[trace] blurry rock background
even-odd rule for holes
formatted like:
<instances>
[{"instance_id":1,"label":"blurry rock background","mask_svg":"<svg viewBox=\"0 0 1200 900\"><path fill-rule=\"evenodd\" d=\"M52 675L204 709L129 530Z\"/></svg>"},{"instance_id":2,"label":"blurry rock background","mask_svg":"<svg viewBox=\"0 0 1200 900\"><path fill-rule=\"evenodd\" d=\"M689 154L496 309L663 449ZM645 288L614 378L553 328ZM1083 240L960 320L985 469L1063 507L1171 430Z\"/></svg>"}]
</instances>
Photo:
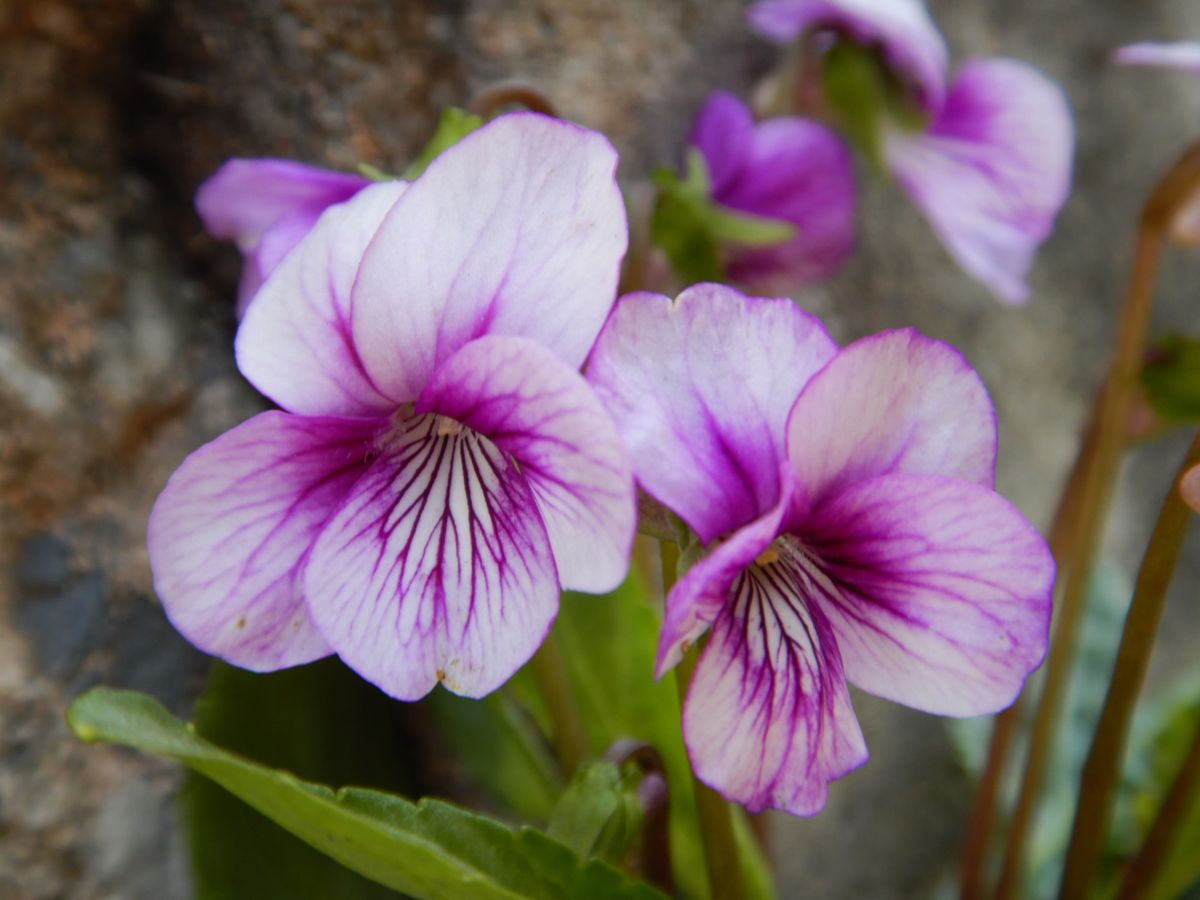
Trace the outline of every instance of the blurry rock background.
<instances>
[{"instance_id":1,"label":"blurry rock background","mask_svg":"<svg viewBox=\"0 0 1200 900\"><path fill-rule=\"evenodd\" d=\"M208 663L172 632L154 600L144 545L145 521L156 494L184 454L265 406L235 371L231 347L238 254L204 236L190 204L196 185L228 156L283 156L349 169L360 161L398 171L428 136L442 105L459 104L495 79L519 77L541 86L566 116L608 134L620 148L627 183L674 159L695 109L711 88L746 91L777 54L743 27L743 3L694 0L358 0L337 4L308 0L0 0L0 686L0 896L7 898L188 898L186 858L172 801L181 777L176 767L112 749L78 745L62 723L69 698L97 682L149 690L186 715ZM895 188L875 183L863 190L860 253L831 285L798 297L844 339L909 323L961 346L993 389L1001 424L1001 489L1040 524L1047 524L1085 409L1108 355L1139 203L1159 173L1200 130L1200 82L1182 74L1117 69L1106 63L1111 47L1136 39L1200 38L1200 7L1188 0L932 0L955 59L1004 53L1029 61L1066 86L1079 129L1075 192L1033 275L1034 296L1027 309L1004 309L958 271ZM828 812L814 821L775 819L783 896L897 898L919 896L950 871L959 848L970 793L939 721L859 696L857 701L874 759L833 789ZM1114 555L1133 566L1180 446L1177 442L1134 454L1111 540ZM1168 260L1155 327L1184 329L1196 320L1198 256L1174 250ZM1180 575L1165 631L1174 635L1195 616L1195 553ZM1161 682L1174 656L1168 643L1154 671Z\"/></svg>"}]
</instances>

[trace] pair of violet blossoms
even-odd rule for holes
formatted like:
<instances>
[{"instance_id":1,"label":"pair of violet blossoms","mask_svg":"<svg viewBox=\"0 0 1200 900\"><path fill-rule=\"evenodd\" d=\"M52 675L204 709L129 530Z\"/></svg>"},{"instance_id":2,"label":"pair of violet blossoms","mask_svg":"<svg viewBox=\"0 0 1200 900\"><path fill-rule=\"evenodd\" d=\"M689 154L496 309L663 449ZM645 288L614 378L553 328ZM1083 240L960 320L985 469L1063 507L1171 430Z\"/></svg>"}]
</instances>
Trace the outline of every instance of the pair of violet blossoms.
<instances>
[{"instance_id":1,"label":"pair of violet blossoms","mask_svg":"<svg viewBox=\"0 0 1200 900\"><path fill-rule=\"evenodd\" d=\"M334 655L393 697L415 701L439 684L472 698L494 691L533 655L553 625L561 589L606 593L624 581L638 520L637 486L687 525L686 570L668 592L657 667L660 677L707 633L684 706L683 732L699 778L746 807L813 815L825 804L828 783L863 763L867 754L847 684L928 712L958 716L991 713L1010 704L1045 652L1054 566L1042 537L994 488L997 423L980 378L954 349L910 330L890 331L839 348L820 323L789 300L751 297L723 284L697 284L673 299L649 292L615 297L628 234L614 148L599 133L529 112L498 117L441 153L416 181L372 181L280 161L231 160L202 187L197 203L210 232L237 238L246 256L235 354L242 374L281 409L259 414L191 454L169 481L150 517L148 541L156 588L172 623L195 645L240 667L267 672Z\"/></svg>"}]
</instances>

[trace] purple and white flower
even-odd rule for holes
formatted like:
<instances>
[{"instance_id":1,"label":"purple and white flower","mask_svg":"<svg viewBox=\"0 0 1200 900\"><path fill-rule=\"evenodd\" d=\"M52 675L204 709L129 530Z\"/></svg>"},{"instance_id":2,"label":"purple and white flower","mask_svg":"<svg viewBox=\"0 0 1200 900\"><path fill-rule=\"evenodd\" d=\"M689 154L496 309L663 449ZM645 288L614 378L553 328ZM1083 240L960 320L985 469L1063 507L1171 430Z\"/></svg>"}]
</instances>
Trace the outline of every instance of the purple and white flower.
<instances>
[{"instance_id":1,"label":"purple and white flower","mask_svg":"<svg viewBox=\"0 0 1200 900\"><path fill-rule=\"evenodd\" d=\"M1177 42L1171 43L1149 42L1140 42L1119 47L1113 54L1114 61L1123 65L1159 67L1179 69L1200 76L1200 42Z\"/></svg>"},{"instance_id":2,"label":"purple and white flower","mask_svg":"<svg viewBox=\"0 0 1200 900\"><path fill-rule=\"evenodd\" d=\"M242 322L236 346L239 369L282 409L254 417L190 455L168 482L151 515L148 540L156 588L174 625L200 649L259 672L299 664L333 653L395 698L418 699L440 682L456 693L477 697L495 689L535 652L556 615L560 587L601 593L617 586L626 573L636 520L631 466L612 420L578 372L613 304L627 231L613 148L601 135L532 113L499 118L442 153L414 183L378 182L328 210L266 280Z\"/></svg>"},{"instance_id":3,"label":"purple and white flower","mask_svg":"<svg viewBox=\"0 0 1200 900\"><path fill-rule=\"evenodd\" d=\"M946 45L920 0L762 0L747 11L750 24L764 36L783 43L810 37L813 52L843 40L876 51L905 100L920 112L925 124L918 126L902 115L884 124L883 157L899 183L927 217L948 251L965 271L988 287L999 300L1016 305L1028 299L1027 277L1037 247L1046 239L1069 191L1074 137L1069 110L1062 90L1035 69L1020 62L1000 58L968 61L951 83L948 79Z\"/></svg>"},{"instance_id":4,"label":"purple and white flower","mask_svg":"<svg viewBox=\"0 0 1200 900\"><path fill-rule=\"evenodd\" d=\"M245 258L238 292L237 315L241 317L255 294L270 273L312 228L325 209L349 199L372 182L358 175L332 171L288 160L235 158L226 162L199 187L196 198L196 208L205 228L213 237L234 240Z\"/></svg>"},{"instance_id":5,"label":"purple and white flower","mask_svg":"<svg viewBox=\"0 0 1200 900\"><path fill-rule=\"evenodd\" d=\"M1042 537L994 489L996 430L993 409L980 379L955 350L910 330L886 332L839 349L816 320L786 300L748 298L725 286L698 284L676 298L636 293L621 299L593 351L588 374L630 447L636 475L644 490L681 516L706 550L669 593L659 658L660 673L677 663L688 646L709 632L684 705L684 737L698 777L754 811L768 806L811 815L824 806L828 783L866 761L866 748L851 705L847 684L928 712L967 717L1009 706L1046 650L1054 566Z\"/></svg>"},{"instance_id":6,"label":"purple and white flower","mask_svg":"<svg viewBox=\"0 0 1200 900\"><path fill-rule=\"evenodd\" d=\"M733 281L756 289L781 292L829 278L852 252L855 241L855 185L850 151L837 135L823 124L797 117L775 118L756 125L748 107L727 91L714 93L699 113L688 141L704 158L710 178L712 199L718 204L741 213L787 222L797 227L793 239L768 247L726 247L725 269Z\"/></svg>"}]
</instances>

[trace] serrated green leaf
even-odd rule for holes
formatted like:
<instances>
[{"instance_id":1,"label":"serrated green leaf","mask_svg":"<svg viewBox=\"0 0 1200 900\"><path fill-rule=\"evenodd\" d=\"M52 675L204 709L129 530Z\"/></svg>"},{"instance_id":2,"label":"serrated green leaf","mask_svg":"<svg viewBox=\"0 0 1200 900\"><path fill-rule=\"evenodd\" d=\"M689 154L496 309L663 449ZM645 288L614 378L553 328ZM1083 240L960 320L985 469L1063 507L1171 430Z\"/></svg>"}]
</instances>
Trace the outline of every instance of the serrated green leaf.
<instances>
[{"instance_id":1,"label":"serrated green leaf","mask_svg":"<svg viewBox=\"0 0 1200 900\"><path fill-rule=\"evenodd\" d=\"M599 757L619 739L627 738L653 745L662 757L670 794L670 836L673 873L677 887L685 896L701 900L708 896L703 843L700 835L691 769L681 734L679 697L673 673L656 682L653 676L662 617L640 578L634 573L619 590L602 598L568 593L563 596L553 638L558 641L592 752ZM744 872L752 900L765 900L775 896L769 871L761 853L742 853ZM745 816L738 814L740 834L746 836Z\"/></svg>"},{"instance_id":2,"label":"serrated green leaf","mask_svg":"<svg viewBox=\"0 0 1200 900\"><path fill-rule=\"evenodd\" d=\"M199 734L235 752L260 759L263 763L323 782L368 784L390 790L411 790L406 759L413 746L402 726L400 706L333 658L304 666L260 676L216 662L196 707L195 724ZM398 894L359 875L317 851L206 778L190 773L181 796L197 900L221 900L233 896L252 896L257 900L323 900L330 897L364 900L396 898Z\"/></svg>"},{"instance_id":3,"label":"serrated green leaf","mask_svg":"<svg viewBox=\"0 0 1200 900\"><path fill-rule=\"evenodd\" d=\"M433 136L401 176L405 180L414 180L421 175L432 161L444 151L484 124L483 118L455 107L448 107L443 110L438 126Z\"/></svg>"},{"instance_id":4,"label":"serrated green leaf","mask_svg":"<svg viewBox=\"0 0 1200 900\"><path fill-rule=\"evenodd\" d=\"M1167 336L1156 343L1149 352L1147 361L1142 369L1141 378L1151 404L1159 415L1170 421L1189 422L1200 421L1200 339L1176 334Z\"/></svg>"},{"instance_id":5,"label":"serrated green leaf","mask_svg":"<svg viewBox=\"0 0 1200 900\"><path fill-rule=\"evenodd\" d=\"M350 788L337 791L260 765L216 747L175 718L154 699L138 692L97 688L77 699L68 710L68 721L80 739L123 744L177 760L212 779L313 846L370 879L423 900L455 900L465 897L493 900L570 897L623 900L650 900L664 896L646 885L631 883L609 865L597 860L582 862L566 846L530 828L515 832L500 823L440 801L426 799L415 804L403 798L373 790Z\"/></svg>"}]
</instances>

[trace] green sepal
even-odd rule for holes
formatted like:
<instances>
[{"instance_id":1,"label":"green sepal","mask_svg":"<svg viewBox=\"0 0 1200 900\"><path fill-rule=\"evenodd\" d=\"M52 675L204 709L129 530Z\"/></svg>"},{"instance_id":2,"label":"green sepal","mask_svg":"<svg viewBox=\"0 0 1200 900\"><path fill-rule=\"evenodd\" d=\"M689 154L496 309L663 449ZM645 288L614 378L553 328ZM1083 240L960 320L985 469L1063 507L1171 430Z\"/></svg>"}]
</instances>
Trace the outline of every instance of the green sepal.
<instances>
[{"instance_id":1,"label":"green sepal","mask_svg":"<svg viewBox=\"0 0 1200 900\"><path fill-rule=\"evenodd\" d=\"M1165 420L1176 422L1189 422L1200 421L1200 339L1173 333L1156 342L1151 348L1141 373L1141 380L1153 409Z\"/></svg>"},{"instance_id":2,"label":"green sepal","mask_svg":"<svg viewBox=\"0 0 1200 900\"><path fill-rule=\"evenodd\" d=\"M402 173L401 178L409 181L417 179L438 155L484 124L484 120L479 116L455 107L447 107L443 111L435 133L416 158Z\"/></svg>"}]
</instances>

